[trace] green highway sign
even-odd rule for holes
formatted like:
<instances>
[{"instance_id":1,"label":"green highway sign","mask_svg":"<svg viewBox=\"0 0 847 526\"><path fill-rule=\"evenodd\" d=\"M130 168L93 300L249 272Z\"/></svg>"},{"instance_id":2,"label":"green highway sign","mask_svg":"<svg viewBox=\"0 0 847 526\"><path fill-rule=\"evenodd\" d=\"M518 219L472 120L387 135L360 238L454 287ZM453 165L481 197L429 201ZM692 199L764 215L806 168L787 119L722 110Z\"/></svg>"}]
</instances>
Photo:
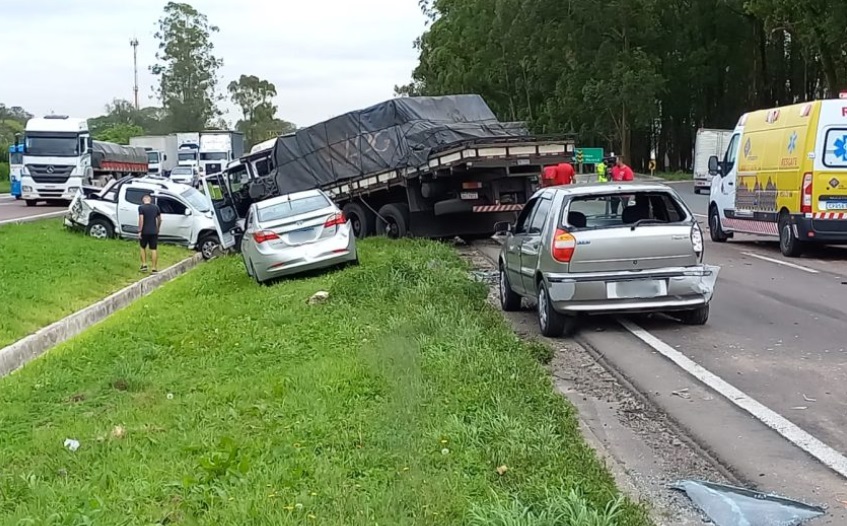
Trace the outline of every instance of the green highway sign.
<instances>
[{"instance_id":1,"label":"green highway sign","mask_svg":"<svg viewBox=\"0 0 847 526\"><path fill-rule=\"evenodd\" d=\"M576 159L578 163L589 164L597 164L602 162L604 157L604 148L576 148Z\"/></svg>"}]
</instances>

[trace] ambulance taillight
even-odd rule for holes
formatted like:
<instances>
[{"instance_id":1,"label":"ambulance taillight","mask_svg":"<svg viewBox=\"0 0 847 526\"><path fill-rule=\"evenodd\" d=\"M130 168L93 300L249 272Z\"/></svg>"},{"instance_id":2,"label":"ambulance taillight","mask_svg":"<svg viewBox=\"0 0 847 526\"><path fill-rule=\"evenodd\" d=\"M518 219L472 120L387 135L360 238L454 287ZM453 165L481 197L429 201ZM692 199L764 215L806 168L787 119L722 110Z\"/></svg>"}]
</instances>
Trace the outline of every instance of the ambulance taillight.
<instances>
[{"instance_id":1,"label":"ambulance taillight","mask_svg":"<svg viewBox=\"0 0 847 526\"><path fill-rule=\"evenodd\" d=\"M812 214L813 177L813 173L805 173L803 177L802 190L802 198L801 213L806 214Z\"/></svg>"}]
</instances>

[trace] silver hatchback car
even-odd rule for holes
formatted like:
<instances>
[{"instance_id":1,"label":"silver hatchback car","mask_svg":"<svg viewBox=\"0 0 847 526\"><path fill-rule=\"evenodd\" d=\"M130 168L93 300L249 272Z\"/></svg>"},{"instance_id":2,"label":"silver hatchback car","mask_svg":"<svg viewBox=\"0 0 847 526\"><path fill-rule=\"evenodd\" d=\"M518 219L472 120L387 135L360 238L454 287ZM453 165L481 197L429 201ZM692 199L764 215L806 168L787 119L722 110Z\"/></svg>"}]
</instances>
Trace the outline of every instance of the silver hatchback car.
<instances>
[{"instance_id":1,"label":"silver hatchback car","mask_svg":"<svg viewBox=\"0 0 847 526\"><path fill-rule=\"evenodd\" d=\"M522 297L537 300L538 318L542 335L554 337L575 331L580 314L668 312L687 324L701 325L706 323L719 268L703 264L704 250L703 233L692 213L675 191L665 185L637 183L607 184L553 187L540 190L527 203L515 224L501 223L495 228L506 236L499 257L501 306L506 312L520 309Z\"/></svg>"},{"instance_id":2,"label":"silver hatchback car","mask_svg":"<svg viewBox=\"0 0 847 526\"><path fill-rule=\"evenodd\" d=\"M260 283L282 276L344 264L359 264L355 239L348 221L338 207L321 190L311 190L277 197L252 204L245 219L244 233L241 243L241 251L248 274Z\"/></svg>"}]
</instances>

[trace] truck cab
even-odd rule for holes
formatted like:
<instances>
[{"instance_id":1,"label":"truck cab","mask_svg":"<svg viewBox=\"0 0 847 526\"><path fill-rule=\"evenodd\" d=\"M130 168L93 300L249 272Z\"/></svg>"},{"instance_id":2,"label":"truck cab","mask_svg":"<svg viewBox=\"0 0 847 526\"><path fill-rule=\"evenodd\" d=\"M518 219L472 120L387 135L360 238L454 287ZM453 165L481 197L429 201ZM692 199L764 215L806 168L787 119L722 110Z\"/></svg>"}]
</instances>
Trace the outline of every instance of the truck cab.
<instances>
[{"instance_id":1,"label":"truck cab","mask_svg":"<svg viewBox=\"0 0 847 526\"><path fill-rule=\"evenodd\" d=\"M25 130L23 161L21 172L21 196L28 206L34 206L38 201L53 200L71 201L91 171L91 153L92 143L86 119L78 119L55 115L28 120Z\"/></svg>"},{"instance_id":2,"label":"truck cab","mask_svg":"<svg viewBox=\"0 0 847 526\"><path fill-rule=\"evenodd\" d=\"M23 144L14 144L9 146L10 185L11 183L10 192L11 196L17 199L21 199L21 170L23 166L23 153L24 149Z\"/></svg>"},{"instance_id":3,"label":"truck cab","mask_svg":"<svg viewBox=\"0 0 847 526\"><path fill-rule=\"evenodd\" d=\"M86 188L75 197L64 220L65 226L73 229L82 230L89 236L100 239L119 237L127 239L138 239L138 209L145 195L152 195L155 204L161 209L162 217L159 239L164 243L176 244L200 251L205 259L213 257L220 243L216 232L209 199L194 188L158 177L133 178L127 177L112 183L101 189Z\"/></svg>"}]
</instances>

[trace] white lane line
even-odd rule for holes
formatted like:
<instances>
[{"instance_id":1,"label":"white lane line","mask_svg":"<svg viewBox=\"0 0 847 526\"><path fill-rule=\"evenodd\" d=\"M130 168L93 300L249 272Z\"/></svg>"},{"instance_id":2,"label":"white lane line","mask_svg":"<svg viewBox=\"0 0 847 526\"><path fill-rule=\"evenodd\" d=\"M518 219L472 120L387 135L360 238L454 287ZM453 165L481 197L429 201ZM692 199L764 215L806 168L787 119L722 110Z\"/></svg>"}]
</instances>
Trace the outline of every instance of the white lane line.
<instances>
[{"instance_id":1,"label":"white lane line","mask_svg":"<svg viewBox=\"0 0 847 526\"><path fill-rule=\"evenodd\" d=\"M811 268L791 263L777 259L757 254L750 252L742 252L742 254L751 257L765 261L781 265L803 271L809 273L818 275L819 271Z\"/></svg>"},{"instance_id":2,"label":"white lane line","mask_svg":"<svg viewBox=\"0 0 847 526\"><path fill-rule=\"evenodd\" d=\"M740 408L746 411L763 423L774 430L790 442L812 456L843 477L847 478L847 459L843 455L803 430L777 413L755 400L698 364L639 326L627 320L618 318L618 322L632 334L681 368Z\"/></svg>"},{"instance_id":3,"label":"white lane line","mask_svg":"<svg viewBox=\"0 0 847 526\"><path fill-rule=\"evenodd\" d=\"M18 218L0 221L0 225L7 224L18 223L22 223L31 221L35 220L61 216L66 214L66 211L58 211L54 212L36 215Z\"/></svg>"}]
</instances>

